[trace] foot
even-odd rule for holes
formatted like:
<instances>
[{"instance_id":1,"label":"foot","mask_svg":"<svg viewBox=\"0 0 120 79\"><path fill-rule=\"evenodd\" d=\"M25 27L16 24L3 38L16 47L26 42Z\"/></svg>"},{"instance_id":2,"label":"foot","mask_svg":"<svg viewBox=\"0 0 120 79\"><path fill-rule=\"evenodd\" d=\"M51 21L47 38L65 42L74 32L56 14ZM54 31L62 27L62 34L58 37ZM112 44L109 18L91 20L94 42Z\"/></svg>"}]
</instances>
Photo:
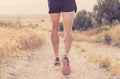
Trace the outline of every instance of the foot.
<instances>
[{"instance_id":1,"label":"foot","mask_svg":"<svg viewBox=\"0 0 120 79\"><path fill-rule=\"evenodd\" d=\"M54 66L55 65L56 66L60 66L60 61L59 57L56 57L55 62Z\"/></svg>"},{"instance_id":2,"label":"foot","mask_svg":"<svg viewBox=\"0 0 120 79\"><path fill-rule=\"evenodd\" d=\"M71 69L69 64L69 60L68 57L64 57L62 60L63 67L62 70L62 74L65 75L70 75L71 73Z\"/></svg>"}]
</instances>

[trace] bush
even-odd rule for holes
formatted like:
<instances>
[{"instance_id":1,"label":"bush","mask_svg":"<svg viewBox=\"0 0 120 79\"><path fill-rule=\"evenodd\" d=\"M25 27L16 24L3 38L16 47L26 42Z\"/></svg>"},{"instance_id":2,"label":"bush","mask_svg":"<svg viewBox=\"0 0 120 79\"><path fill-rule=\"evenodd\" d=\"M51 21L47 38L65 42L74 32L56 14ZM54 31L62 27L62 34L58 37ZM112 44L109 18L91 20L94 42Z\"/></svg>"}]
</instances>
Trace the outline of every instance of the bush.
<instances>
[{"instance_id":1,"label":"bush","mask_svg":"<svg viewBox=\"0 0 120 79\"><path fill-rule=\"evenodd\" d=\"M97 43L101 43L103 40L104 39L100 36L97 37L95 42Z\"/></svg>"},{"instance_id":2,"label":"bush","mask_svg":"<svg viewBox=\"0 0 120 79\"><path fill-rule=\"evenodd\" d=\"M110 30L110 26L103 26L101 27L103 31L109 31Z\"/></svg>"},{"instance_id":3,"label":"bush","mask_svg":"<svg viewBox=\"0 0 120 79\"><path fill-rule=\"evenodd\" d=\"M81 30L79 31L84 30L88 30L88 29L93 27L92 18L91 18L89 13L85 10L81 10L83 11L79 11L76 16L74 22L73 26L75 30Z\"/></svg>"},{"instance_id":4,"label":"bush","mask_svg":"<svg viewBox=\"0 0 120 79\"><path fill-rule=\"evenodd\" d=\"M107 44L111 44L111 42L112 40L110 35L106 34L104 36L104 43Z\"/></svg>"},{"instance_id":5,"label":"bush","mask_svg":"<svg viewBox=\"0 0 120 79\"><path fill-rule=\"evenodd\" d=\"M110 45L112 41L112 37L108 34L108 32L103 31L103 33L99 34L96 39L96 42L99 43L103 42L104 43Z\"/></svg>"},{"instance_id":6,"label":"bush","mask_svg":"<svg viewBox=\"0 0 120 79\"><path fill-rule=\"evenodd\" d=\"M94 11L96 14L96 19L99 24L102 24L103 20L109 21L108 22L110 26L114 23L113 22L117 20L119 23L120 21L120 0L97 0L97 3L94 7Z\"/></svg>"},{"instance_id":7,"label":"bush","mask_svg":"<svg viewBox=\"0 0 120 79\"><path fill-rule=\"evenodd\" d=\"M6 28L0 27L0 42L1 40L0 45L0 64L2 63L6 63L10 61L10 59L8 58L16 56L20 56L23 51L29 50L33 50L38 48L42 46L44 43L45 42L44 37L41 31L38 31L33 29L25 28L27 29L23 28L25 29L20 28L22 29L10 28Z\"/></svg>"},{"instance_id":8,"label":"bush","mask_svg":"<svg viewBox=\"0 0 120 79\"><path fill-rule=\"evenodd\" d=\"M63 23L61 21L59 24L59 31L63 31L64 30L63 25Z\"/></svg>"}]
</instances>

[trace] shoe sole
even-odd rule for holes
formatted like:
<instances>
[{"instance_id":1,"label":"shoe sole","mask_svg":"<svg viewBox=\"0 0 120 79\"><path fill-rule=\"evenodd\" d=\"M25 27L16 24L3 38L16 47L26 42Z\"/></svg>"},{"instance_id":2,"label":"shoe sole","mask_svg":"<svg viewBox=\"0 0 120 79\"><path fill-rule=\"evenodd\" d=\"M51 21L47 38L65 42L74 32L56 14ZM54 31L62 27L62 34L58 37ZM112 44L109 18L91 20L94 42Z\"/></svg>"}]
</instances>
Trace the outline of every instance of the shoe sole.
<instances>
[{"instance_id":1,"label":"shoe sole","mask_svg":"<svg viewBox=\"0 0 120 79\"><path fill-rule=\"evenodd\" d=\"M58 63L55 63L54 66L60 66L62 64Z\"/></svg>"},{"instance_id":2,"label":"shoe sole","mask_svg":"<svg viewBox=\"0 0 120 79\"><path fill-rule=\"evenodd\" d=\"M63 66L62 70L62 74L65 75L70 75L71 74L71 70L70 66L66 65L68 64L67 59L66 61L63 57L62 62Z\"/></svg>"}]
</instances>

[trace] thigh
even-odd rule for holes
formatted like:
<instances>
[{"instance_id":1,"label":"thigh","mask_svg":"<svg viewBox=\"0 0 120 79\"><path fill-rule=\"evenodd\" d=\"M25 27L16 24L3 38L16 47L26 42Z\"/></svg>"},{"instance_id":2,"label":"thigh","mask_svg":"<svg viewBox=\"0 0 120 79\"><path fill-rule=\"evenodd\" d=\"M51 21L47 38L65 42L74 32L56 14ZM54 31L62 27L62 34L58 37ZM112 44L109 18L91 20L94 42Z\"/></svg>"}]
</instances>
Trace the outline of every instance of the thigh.
<instances>
[{"instance_id":1,"label":"thigh","mask_svg":"<svg viewBox=\"0 0 120 79\"><path fill-rule=\"evenodd\" d=\"M64 31L72 31L72 29L74 18L74 11L70 12L62 12L63 23L64 27Z\"/></svg>"},{"instance_id":2,"label":"thigh","mask_svg":"<svg viewBox=\"0 0 120 79\"><path fill-rule=\"evenodd\" d=\"M54 27L58 28L60 17L60 13L54 13L50 14L51 19L53 27Z\"/></svg>"}]
</instances>

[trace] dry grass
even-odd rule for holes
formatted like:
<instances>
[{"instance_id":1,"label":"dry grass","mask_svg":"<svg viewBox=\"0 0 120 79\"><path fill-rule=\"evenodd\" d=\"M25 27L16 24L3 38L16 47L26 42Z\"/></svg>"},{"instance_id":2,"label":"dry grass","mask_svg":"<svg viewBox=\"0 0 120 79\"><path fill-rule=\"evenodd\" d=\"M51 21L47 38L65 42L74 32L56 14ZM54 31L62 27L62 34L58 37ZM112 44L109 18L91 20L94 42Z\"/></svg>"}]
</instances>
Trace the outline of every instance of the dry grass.
<instances>
[{"instance_id":1,"label":"dry grass","mask_svg":"<svg viewBox=\"0 0 120 79\"><path fill-rule=\"evenodd\" d=\"M90 52L86 52L85 55L88 59L89 58L90 61L96 63L98 63L100 67L105 69L107 73L107 75L113 75L111 76L120 75L120 61L113 61L112 59L105 55L100 53Z\"/></svg>"},{"instance_id":2,"label":"dry grass","mask_svg":"<svg viewBox=\"0 0 120 79\"><path fill-rule=\"evenodd\" d=\"M86 52L88 50L78 44L77 43L73 43L72 46L74 48L80 52Z\"/></svg>"},{"instance_id":3,"label":"dry grass","mask_svg":"<svg viewBox=\"0 0 120 79\"><path fill-rule=\"evenodd\" d=\"M112 40L111 43L112 45L120 47L120 25L116 26L108 32Z\"/></svg>"},{"instance_id":4,"label":"dry grass","mask_svg":"<svg viewBox=\"0 0 120 79\"><path fill-rule=\"evenodd\" d=\"M86 34L89 36L98 34L102 32L103 31L102 28L98 27L99 28L91 29L89 31L88 30Z\"/></svg>"},{"instance_id":5,"label":"dry grass","mask_svg":"<svg viewBox=\"0 0 120 79\"><path fill-rule=\"evenodd\" d=\"M95 63L99 63L100 67L102 67L106 69L108 69L108 67L109 67L111 63L111 59L107 56L103 54L92 52L88 51L90 52L86 52L85 55L88 59L89 58L90 61Z\"/></svg>"},{"instance_id":6,"label":"dry grass","mask_svg":"<svg viewBox=\"0 0 120 79\"><path fill-rule=\"evenodd\" d=\"M116 46L120 47L120 25L116 25L118 26L114 26L111 28L108 26L104 26L100 28L93 29L88 31L82 32L77 31L73 31L73 39L76 41L84 41L93 42L102 43L114 46ZM63 34L62 32L60 36L63 36Z\"/></svg>"},{"instance_id":7,"label":"dry grass","mask_svg":"<svg viewBox=\"0 0 120 79\"><path fill-rule=\"evenodd\" d=\"M94 28L96 29L92 29L84 32L74 31L73 32L73 39L76 41L82 41L95 42L96 38L97 38L98 34L102 32L102 29L100 28Z\"/></svg>"},{"instance_id":8,"label":"dry grass","mask_svg":"<svg viewBox=\"0 0 120 79\"><path fill-rule=\"evenodd\" d=\"M112 61L110 67L109 65L108 72L107 70L108 75L120 75L120 61Z\"/></svg>"},{"instance_id":9,"label":"dry grass","mask_svg":"<svg viewBox=\"0 0 120 79\"><path fill-rule=\"evenodd\" d=\"M88 41L88 39L89 37L83 33L81 33L78 31L74 31L73 34L73 39L76 41L84 41L82 40L87 41Z\"/></svg>"},{"instance_id":10,"label":"dry grass","mask_svg":"<svg viewBox=\"0 0 120 79\"><path fill-rule=\"evenodd\" d=\"M88 39L89 37L83 33L82 33L78 31L74 31L72 32L73 40L76 41L88 41ZM64 37L64 33L63 32L59 32L59 36Z\"/></svg>"},{"instance_id":11,"label":"dry grass","mask_svg":"<svg viewBox=\"0 0 120 79\"><path fill-rule=\"evenodd\" d=\"M4 63L9 62L11 57L18 56L20 56L21 55L23 51L28 50L32 50L38 48L43 45L45 41L44 42L44 37L42 33L42 31L34 29L28 28L19 28L19 29L12 27L11 23L9 26L11 27L8 27L8 25L3 27L0 27L0 63Z\"/></svg>"},{"instance_id":12,"label":"dry grass","mask_svg":"<svg viewBox=\"0 0 120 79\"><path fill-rule=\"evenodd\" d=\"M73 37L75 41L84 41L93 42L97 42L111 45L120 47L120 25L116 25L118 26L114 26L111 28L108 26L104 26L100 28L93 29L85 32L78 32L80 31L73 32ZM100 67L105 69L108 75L120 75L120 61L115 60L117 61L115 61L111 59L111 58L104 54L97 52L90 52L90 50L88 50L78 44L74 44L73 47L79 51L82 52L84 52L84 56L90 60L91 62L98 63Z\"/></svg>"},{"instance_id":13,"label":"dry grass","mask_svg":"<svg viewBox=\"0 0 120 79\"><path fill-rule=\"evenodd\" d=\"M114 26L108 31L104 31L96 36L95 41L98 42L102 42L106 44L110 44L111 45L120 47L120 25L116 25L118 26Z\"/></svg>"},{"instance_id":14,"label":"dry grass","mask_svg":"<svg viewBox=\"0 0 120 79\"><path fill-rule=\"evenodd\" d=\"M95 28L97 29L92 29L88 31L82 32L78 31L74 31L72 32L73 36L73 40L76 41L85 41L94 42L96 40L97 34L101 33L102 29L101 31L101 28ZM59 32L59 36L63 37L64 35L64 33L63 32Z\"/></svg>"},{"instance_id":15,"label":"dry grass","mask_svg":"<svg viewBox=\"0 0 120 79\"><path fill-rule=\"evenodd\" d=\"M45 42L45 39L43 34L44 26L47 26L50 24L49 20L46 19L48 18L44 18L37 16L39 17L33 16L24 16L22 17L17 17L5 18L1 18L0 21L0 66L1 64L0 69L0 74L2 74L5 70L3 66L2 65L13 61L14 57L18 57L23 55L28 52L25 51L30 51L41 47ZM46 29L48 27L44 28Z\"/></svg>"},{"instance_id":16,"label":"dry grass","mask_svg":"<svg viewBox=\"0 0 120 79\"><path fill-rule=\"evenodd\" d=\"M108 31L102 32L102 33L98 35L97 39L99 39L100 37L101 41L102 42L106 42L104 41L108 42L109 41L111 45L120 47L120 34L119 36L120 30L120 25L116 26L114 26Z\"/></svg>"},{"instance_id":17,"label":"dry grass","mask_svg":"<svg viewBox=\"0 0 120 79\"><path fill-rule=\"evenodd\" d=\"M120 75L120 61L115 60L117 61L113 60L105 54L103 54L99 52L93 52L88 49L87 49L80 45L76 43L73 43L72 47L76 49L76 50L80 52L84 52L85 53L81 53L92 62L97 63L100 67L101 68L102 68L106 70L106 74L112 76Z\"/></svg>"}]
</instances>

